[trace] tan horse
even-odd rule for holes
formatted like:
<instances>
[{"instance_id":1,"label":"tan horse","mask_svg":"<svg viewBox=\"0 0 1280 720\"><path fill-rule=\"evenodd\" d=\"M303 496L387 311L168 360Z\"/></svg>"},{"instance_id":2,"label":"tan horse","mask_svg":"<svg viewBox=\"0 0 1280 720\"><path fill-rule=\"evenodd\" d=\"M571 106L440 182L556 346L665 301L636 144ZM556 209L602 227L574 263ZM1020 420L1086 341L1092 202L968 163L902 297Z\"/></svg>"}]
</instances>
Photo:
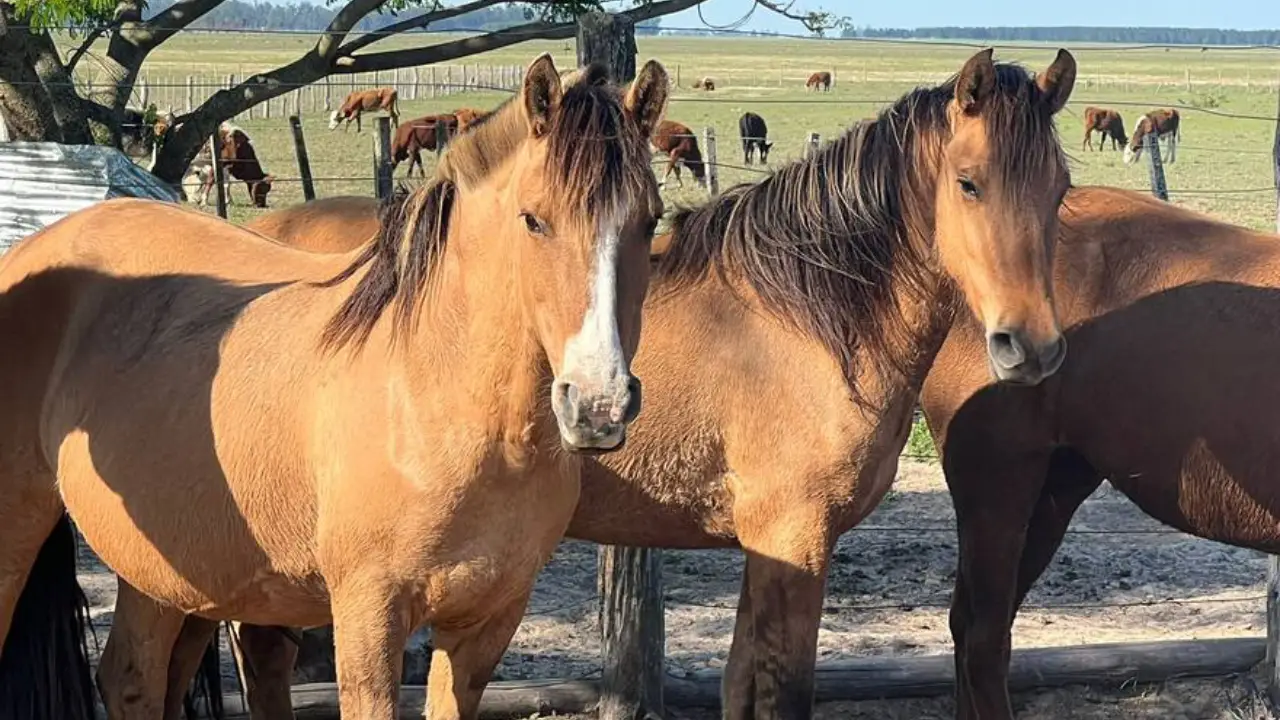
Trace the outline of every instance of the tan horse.
<instances>
[{"instance_id":1,"label":"tan horse","mask_svg":"<svg viewBox=\"0 0 1280 720\"><path fill-rule=\"evenodd\" d=\"M320 253L345 253L364 245L378 234L380 228L378 215L380 204L375 198L364 196L330 196L260 215L243 226L273 240L280 240L297 249Z\"/></svg>"},{"instance_id":2,"label":"tan horse","mask_svg":"<svg viewBox=\"0 0 1280 720\"><path fill-rule=\"evenodd\" d=\"M958 716L963 720L1010 720L1013 716L1007 686L1012 623L1026 594L1050 563L1078 506L1106 479L1152 517L1185 533L1270 553L1280 552L1279 447L1274 439L1280 422L1280 385L1276 380L1275 360L1280 353L1280 236L1235 227L1136 192L1106 188L1077 188L1070 192L1062 208L1054 284L1071 344L1071 358L1056 377L1036 388L993 389L974 365L982 346L981 329L971 322L956 323L923 387L922 404L943 457L959 523L960 551L951 615L956 655Z\"/></svg>"},{"instance_id":3,"label":"tan horse","mask_svg":"<svg viewBox=\"0 0 1280 720\"><path fill-rule=\"evenodd\" d=\"M342 717L385 720L396 716L401 646L414 627L433 624L437 653L430 679L431 718L474 718L482 690L522 616L536 574L563 534L579 495L580 453L620 448L641 401L630 369L648 277L647 253L661 205L646 146L669 93L665 70L650 62L624 95L595 67L564 87L548 54L531 63L518 96L458 142L438 178L384 208L377 239L344 256L302 253L190 210L147 201L113 200L71 215L25 241L0 261L0 473L0 636L6 639L1 689L39 703L58 688L42 676L57 667L36 638L55 636L47 605L67 602L56 579L74 574L74 557L39 552L52 532L65 539L68 512L98 556L140 594L123 597L120 609L149 627L142 641L109 647L98 669L111 718L158 718L164 709L168 659L186 613L265 624L335 626Z\"/></svg>"},{"instance_id":4,"label":"tan horse","mask_svg":"<svg viewBox=\"0 0 1280 720\"><path fill-rule=\"evenodd\" d=\"M581 498L569 535L602 543L682 548L741 547L748 553L738 620L726 675L724 706L726 718L807 718L811 713L816 642L830 552L837 537L867 516L888 489L910 426L919 387L963 297L985 328L984 366L1009 382L1036 383L1054 372L1064 355L1048 281L1057 206L1070 181L1052 119L1072 92L1076 63L1066 51L1033 80L1020 66L993 63L989 50L971 58L956 77L938 87L915 90L871 120L756 185L737 186L700 208L679 213L645 307L645 334L634 364L645 376L646 408L623 451L585 463ZM275 708L288 708L288 673L293 645L272 630L263 630L251 650L253 668L278 667ZM187 674L170 692L180 696Z\"/></svg>"}]
</instances>

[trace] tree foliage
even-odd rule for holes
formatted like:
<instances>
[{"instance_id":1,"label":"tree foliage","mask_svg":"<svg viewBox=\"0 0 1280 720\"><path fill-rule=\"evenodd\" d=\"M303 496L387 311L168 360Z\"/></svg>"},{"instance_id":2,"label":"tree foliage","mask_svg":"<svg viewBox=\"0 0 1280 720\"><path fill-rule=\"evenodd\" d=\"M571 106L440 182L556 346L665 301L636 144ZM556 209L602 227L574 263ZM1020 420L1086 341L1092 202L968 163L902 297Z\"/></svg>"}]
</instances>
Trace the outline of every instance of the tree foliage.
<instances>
[{"instance_id":1,"label":"tree foliage","mask_svg":"<svg viewBox=\"0 0 1280 720\"><path fill-rule=\"evenodd\" d=\"M17 17L30 24L40 27L49 27L84 26L105 23L111 20L116 7L116 0L13 0Z\"/></svg>"}]
</instances>

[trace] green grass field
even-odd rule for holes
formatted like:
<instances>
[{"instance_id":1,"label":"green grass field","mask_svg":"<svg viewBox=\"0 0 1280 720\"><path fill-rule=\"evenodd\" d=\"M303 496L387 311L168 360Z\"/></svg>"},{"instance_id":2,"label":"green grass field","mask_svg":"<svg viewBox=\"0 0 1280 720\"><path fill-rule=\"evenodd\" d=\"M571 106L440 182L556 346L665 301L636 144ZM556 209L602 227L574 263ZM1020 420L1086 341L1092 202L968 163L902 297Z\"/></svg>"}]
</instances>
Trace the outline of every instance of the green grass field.
<instances>
[{"instance_id":1,"label":"green grass field","mask_svg":"<svg viewBox=\"0 0 1280 720\"><path fill-rule=\"evenodd\" d=\"M1276 217L1270 154L1275 112L1280 53L1264 50L1197 48L1125 50L1114 45L1072 46L1081 71L1071 103L1058 120L1064 146L1073 159L1074 182L1146 189L1149 181L1145 163L1124 167L1119 153L1081 151L1083 107L1094 104L1116 107L1125 117L1127 130L1142 112L1159 105L1183 105L1183 137L1176 163L1166 169L1172 200L1242 225L1273 229ZM917 85L937 83L958 69L975 48L923 43L908 44L755 38L729 39L660 37L639 39L640 59L658 58L679 81L667 115L698 130L715 127L719 163L742 165L736 120L747 109L761 114L768 122L775 166L802 154L809 132L828 139ZM314 40L308 35L247 35L192 33L165 44L144 67L153 101L185 108L187 75L199 85L224 82L229 73L242 77L296 59ZM302 93L302 115L319 196L372 193L372 121L362 134L327 131L324 109L309 109L318 89ZM270 198L274 208L303 199L284 109L287 100L276 100L271 118L242 117L236 121L250 133L268 171L281 178ZM524 65L538 52L551 51L561 69L574 64L572 41L531 42L467 59L467 66ZM417 100L402 99L402 119L468 106L489 107L506 97L505 91L467 92L428 99L425 87ZM1051 60L1056 46L1022 45L997 51L998 59L1019 61L1038 71ZM833 70L837 82L830 93L807 93L802 82L815 70ZM687 180L683 189L665 189L668 205L700 203L707 195ZM761 177L757 172L721 167L720 187ZM242 186L233 189L232 220L242 221L251 216ZM690 89L696 78L712 76L719 87L711 93ZM405 47L421 40L390 37L385 47ZM373 86L375 77L351 79L357 87ZM451 77L462 78L463 69L454 65ZM346 89L334 86L335 103ZM211 88L197 87L197 99ZM431 35L430 43L451 38ZM1245 114L1259 119L1226 117Z\"/></svg>"}]
</instances>

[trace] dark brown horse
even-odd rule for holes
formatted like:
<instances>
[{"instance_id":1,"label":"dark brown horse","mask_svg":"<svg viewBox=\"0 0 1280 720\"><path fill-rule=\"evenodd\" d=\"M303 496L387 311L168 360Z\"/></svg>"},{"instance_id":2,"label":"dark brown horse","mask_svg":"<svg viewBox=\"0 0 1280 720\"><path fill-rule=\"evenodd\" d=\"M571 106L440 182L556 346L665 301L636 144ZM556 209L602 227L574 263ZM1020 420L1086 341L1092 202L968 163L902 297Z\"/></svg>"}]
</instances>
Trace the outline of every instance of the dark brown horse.
<instances>
[{"instance_id":1,"label":"dark brown horse","mask_svg":"<svg viewBox=\"0 0 1280 720\"><path fill-rule=\"evenodd\" d=\"M812 73L806 82L806 90L818 90L829 91L832 83L832 76L830 72L826 71Z\"/></svg>"},{"instance_id":2,"label":"dark brown horse","mask_svg":"<svg viewBox=\"0 0 1280 720\"><path fill-rule=\"evenodd\" d=\"M1163 162L1171 164L1176 160L1177 143L1180 139L1180 116L1176 108L1166 108L1151 111L1142 117L1135 126L1129 144L1125 150L1124 160L1127 165L1139 159L1144 147L1145 136L1155 133L1157 143L1161 140L1166 140L1168 147L1168 154L1162 158Z\"/></svg>"},{"instance_id":3,"label":"dark brown horse","mask_svg":"<svg viewBox=\"0 0 1280 720\"><path fill-rule=\"evenodd\" d=\"M758 114L751 112L746 112L739 119L739 131L744 153L744 162L748 165L752 164L753 154L757 152L761 163L767 165L769 152L774 144L767 141L768 128L764 119Z\"/></svg>"},{"instance_id":4,"label":"dark brown horse","mask_svg":"<svg viewBox=\"0 0 1280 720\"><path fill-rule=\"evenodd\" d=\"M443 124L446 144L450 138L457 134L459 127L459 120L454 114L442 114L416 118L396 128L391 145L391 167L393 171L402 161L409 160L409 166L406 174L412 177L414 166L425 178L425 171L421 156L422 151L434 151L441 147L438 125Z\"/></svg>"},{"instance_id":5,"label":"dark brown horse","mask_svg":"<svg viewBox=\"0 0 1280 720\"><path fill-rule=\"evenodd\" d=\"M737 624L726 673L724 709L726 718L808 718L812 713L814 663L827 567L834 540L873 510L892 482L924 376L959 306L982 317L986 346L980 366L1011 382L1035 383L1052 374L1065 355L1053 308L1049 274L1058 203L1070 181L1052 118L1070 97L1075 63L1065 51L1035 80L1016 65L995 65L988 50L972 57L957 76L941 86L916 90L806 158L789 164L758 184L733 187L706 206L677 213L665 253L657 260L635 367L645 378L645 407L623 451L585 464L582 496L569 535L602 543L683 548L742 547L748 555ZM288 657L289 643L268 630L265 638ZM283 707L288 701L286 673L273 690ZM289 667L258 658L253 667Z\"/></svg>"},{"instance_id":6,"label":"dark brown horse","mask_svg":"<svg viewBox=\"0 0 1280 720\"><path fill-rule=\"evenodd\" d=\"M659 152L665 153L669 159L660 184L664 186L667 179L673 172L679 184L683 185L679 166L687 167L699 185L706 187L706 171L695 133L687 125L671 120L662 120L651 141L654 148Z\"/></svg>"},{"instance_id":7,"label":"dark brown horse","mask_svg":"<svg viewBox=\"0 0 1280 720\"><path fill-rule=\"evenodd\" d=\"M1128 137L1125 131L1122 117L1118 112L1112 109L1089 106L1085 108L1084 119L1085 132L1082 149L1093 149L1092 136L1094 132L1101 133L1101 139L1098 147L1099 151L1105 149L1107 140L1110 139L1113 150L1119 150L1128 144Z\"/></svg>"},{"instance_id":8,"label":"dark brown horse","mask_svg":"<svg viewBox=\"0 0 1280 720\"><path fill-rule=\"evenodd\" d=\"M1061 210L1054 291L1070 343L1070 359L1056 375L1035 388L993 388L982 367L983 329L969 318L955 324L924 385L921 403L939 448L958 517L960 554L952 612L960 720L1010 720L1013 716L1007 691L1011 627L1018 607L1054 555L1077 508L1105 479L1151 516L1179 530L1205 538L1272 553L1280 552L1280 448L1275 439L1280 420L1280 385L1274 377L1280 351L1280 237L1229 225L1138 193L1106 188L1076 188L1069 193Z\"/></svg>"}]
</instances>

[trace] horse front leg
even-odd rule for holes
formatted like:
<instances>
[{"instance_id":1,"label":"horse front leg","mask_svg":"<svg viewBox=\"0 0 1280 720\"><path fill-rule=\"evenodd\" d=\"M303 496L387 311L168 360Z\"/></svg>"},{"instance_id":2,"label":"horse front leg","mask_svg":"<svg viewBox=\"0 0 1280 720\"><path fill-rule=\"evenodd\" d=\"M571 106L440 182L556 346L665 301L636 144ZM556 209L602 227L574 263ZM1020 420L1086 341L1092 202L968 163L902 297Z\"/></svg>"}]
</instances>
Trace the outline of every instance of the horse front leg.
<instances>
[{"instance_id":1,"label":"horse front leg","mask_svg":"<svg viewBox=\"0 0 1280 720\"><path fill-rule=\"evenodd\" d=\"M723 720L751 720L755 713L755 657L754 653L755 633L753 620L750 587L750 568L748 564L744 569L733 638L721 686Z\"/></svg>"},{"instance_id":2,"label":"horse front leg","mask_svg":"<svg viewBox=\"0 0 1280 720\"><path fill-rule=\"evenodd\" d=\"M394 720L398 715L398 697L404 646L410 631L409 599L403 590L378 571L354 573L330 583L339 697L339 714L345 720Z\"/></svg>"},{"instance_id":3,"label":"horse front leg","mask_svg":"<svg viewBox=\"0 0 1280 720\"><path fill-rule=\"evenodd\" d=\"M139 592L123 580L119 580L114 619L97 671L97 684L109 720L168 720L171 716L167 714L170 659L186 617L180 610L158 602ZM176 702L180 709L180 693Z\"/></svg>"},{"instance_id":4,"label":"horse front leg","mask_svg":"<svg viewBox=\"0 0 1280 720\"><path fill-rule=\"evenodd\" d=\"M291 691L293 672L299 651L298 646L278 627L233 623L233 631L238 639L232 646L237 648L236 660L240 675L244 682L250 717L274 720L293 718Z\"/></svg>"},{"instance_id":5,"label":"horse front leg","mask_svg":"<svg viewBox=\"0 0 1280 720\"><path fill-rule=\"evenodd\" d=\"M968 444L949 438L943 464L956 513L959 537L959 557L950 617L955 653L958 720L1014 720L1007 684L1019 564L1026 539L1026 531L1044 484L1049 463L1049 451L1003 455L980 441Z\"/></svg>"},{"instance_id":6,"label":"horse front leg","mask_svg":"<svg viewBox=\"0 0 1280 720\"><path fill-rule=\"evenodd\" d=\"M773 720L807 720L813 716L814 680L818 634L833 536L826 507L808 506L792 497L782 498L771 492L760 496L735 497L734 516L739 538L747 554L745 579L750 605L754 718ZM727 697L738 695L738 689L730 687ZM735 682L742 682L744 675L738 674ZM734 704L742 708L740 699Z\"/></svg>"},{"instance_id":7,"label":"horse front leg","mask_svg":"<svg viewBox=\"0 0 1280 720\"><path fill-rule=\"evenodd\" d=\"M438 626L434 628L433 642L434 646L427 682L428 705L426 715L427 720L472 720L478 717L480 701L484 690L523 618L532 589L531 582L529 590L479 623L462 627Z\"/></svg>"}]
</instances>

